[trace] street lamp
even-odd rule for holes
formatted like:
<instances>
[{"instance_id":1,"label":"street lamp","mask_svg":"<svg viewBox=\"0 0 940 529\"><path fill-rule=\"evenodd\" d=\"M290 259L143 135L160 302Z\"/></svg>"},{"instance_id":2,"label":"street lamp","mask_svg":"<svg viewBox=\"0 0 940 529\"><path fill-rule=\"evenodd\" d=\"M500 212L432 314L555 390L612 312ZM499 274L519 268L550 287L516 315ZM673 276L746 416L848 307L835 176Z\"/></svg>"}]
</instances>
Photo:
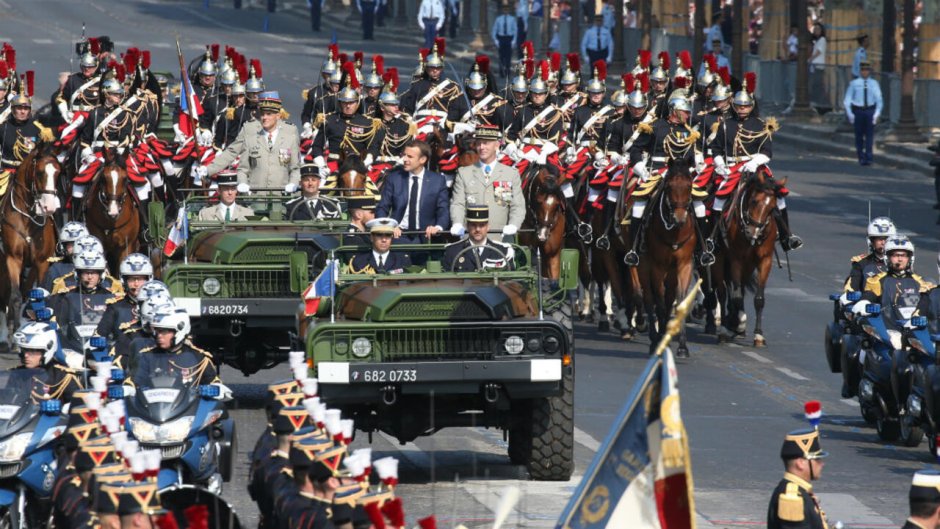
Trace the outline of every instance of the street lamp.
<instances>
[{"instance_id":1,"label":"street lamp","mask_svg":"<svg viewBox=\"0 0 940 529\"><path fill-rule=\"evenodd\" d=\"M889 141L918 143L926 141L916 122L913 99L914 85L914 58L913 54L914 44L914 0L904 0L903 9L903 47L901 59L901 104L899 121L889 135Z\"/></svg>"}]
</instances>

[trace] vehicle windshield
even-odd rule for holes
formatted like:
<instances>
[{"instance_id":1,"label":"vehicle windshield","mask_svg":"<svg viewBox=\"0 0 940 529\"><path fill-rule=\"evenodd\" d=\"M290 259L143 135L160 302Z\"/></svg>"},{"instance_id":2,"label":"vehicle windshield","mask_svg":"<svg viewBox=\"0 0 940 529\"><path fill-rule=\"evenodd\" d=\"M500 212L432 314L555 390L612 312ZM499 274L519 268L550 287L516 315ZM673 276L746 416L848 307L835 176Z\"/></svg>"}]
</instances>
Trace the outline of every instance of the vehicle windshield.
<instances>
[{"instance_id":1,"label":"vehicle windshield","mask_svg":"<svg viewBox=\"0 0 940 529\"><path fill-rule=\"evenodd\" d=\"M48 375L44 369L25 369L19 368L0 372L0 420L7 420L16 412L18 407L31 402L42 400L44 395L48 394Z\"/></svg>"}]
</instances>

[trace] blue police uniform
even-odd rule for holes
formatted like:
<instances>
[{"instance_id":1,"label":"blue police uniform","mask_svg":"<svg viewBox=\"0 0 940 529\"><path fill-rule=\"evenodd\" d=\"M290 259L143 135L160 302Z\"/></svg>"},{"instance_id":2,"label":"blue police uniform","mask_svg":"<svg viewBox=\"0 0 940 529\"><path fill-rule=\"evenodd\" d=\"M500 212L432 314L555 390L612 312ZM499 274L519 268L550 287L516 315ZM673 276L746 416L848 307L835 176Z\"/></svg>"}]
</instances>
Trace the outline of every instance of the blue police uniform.
<instances>
[{"instance_id":1,"label":"blue police uniform","mask_svg":"<svg viewBox=\"0 0 940 529\"><path fill-rule=\"evenodd\" d=\"M516 20L512 15L504 13L497 18L494 23L491 34L494 41L498 48L500 68L500 75L505 77L511 73L511 66L513 49L518 45L518 28Z\"/></svg>"},{"instance_id":2,"label":"blue police uniform","mask_svg":"<svg viewBox=\"0 0 940 529\"><path fill-rule=\"evenodd\" d=\"M357 0L357 7L361 14L361 18L363 34L363 40L374 40L373 33L375 16L379 8L379 2L376 0Z\"/></svg>"},{"instance_id":3,"label":"blue police uniform","mask_svg":"<svg viewBox=\"0 0 940 529\"><path fill-rule=\"evenodd\" d=\"M871 78L864 78L860 77L850 82L843 102L848 120L854 123L856 149L860 165L870 165L873 161L872 157L874 125L880 115L883 108L883 99L881 90L877 81Z\"/></svg>"},{"instance_id":4,"label":"blue police uniform","mask_svg":"<svg viewBox=\"0 0 940 529\"><path fill-rule=\"evenodd\" d=\"M595 25L586 30L581 42L581 54L589 59L589 65L601 59L608 63L612 60L613 50L613 39L609 30L605 27Z\"/></svg>"}]
</instances>

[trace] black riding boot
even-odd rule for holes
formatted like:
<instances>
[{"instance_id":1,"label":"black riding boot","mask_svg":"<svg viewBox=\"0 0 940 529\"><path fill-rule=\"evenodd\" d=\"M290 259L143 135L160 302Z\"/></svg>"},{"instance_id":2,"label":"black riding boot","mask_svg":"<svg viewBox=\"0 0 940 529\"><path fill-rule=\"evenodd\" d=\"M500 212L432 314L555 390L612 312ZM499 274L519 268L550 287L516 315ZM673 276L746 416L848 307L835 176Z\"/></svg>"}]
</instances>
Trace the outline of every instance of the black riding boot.
<instances>
[{"instance_id":1,"label":"black riding boot","mask_svg":"<svg viewBox=\"0 0 940 529\"><path fill-rule=\"evenodd\" d=\"M710 266L715 263L714 248L714 243L712 237L712 230L707 215L700 218L696 216L696 221L698 225L698 229L702 239L699 244L700 257L699 261L702 266Z\"/></svg>"},{"instance_id":2,"label":"black riding boot","mask_svg":"<svg viewBox=\"0 0 940 529\"><path fill-rule=\"evenodd\" d=\"M602 211L603 225L603 233L601 233L596 243L597 247L602 250L608 250L610 247L610 243L608 235L611 227L612 219L616 211L616 204L609 202L605 197L602 201L603 207Z\"/></svg>"},{"instance_id":3,"label":"black riding boot","mask_svg":"<svg viewBox=\"0 0 940 529\"><path fill-rule=\"evenodd\" d=\"M574 199L566 197L567 207L570 214L566 215L566 225L569 232L573 228L577 234L585 243L590 244L593 239L593 230L590 224L584 222L579 216L577 212L577 206ZM588 211L592 208L588 205Z\"/></svg>"},{"instance_id":4,"label":"black riding boot","mask_svg":"<svg viewBox=\"0 0 940 529\"><path fill-rule=\"evenodd\" d=\"M801 239L792 233L789 227L788 214L787 209L778 210L774 217L778 228L778 239L784 251L798 250L803 244Z\"/></svg>"},{"instance_id":5,"label":"black riding boot","mask_svg":"<svg viewBox=\"0 0 940 529\"><path fill-rule=\"evenodd\" d=\"M72 196L70 199L70 204L69 213L70 221L80 222L84 222L83 215L83 198L80 198Z\"/></svg>"},{"instance_id":6,"label":"black riding boot","mask_svg":"<svg viewBox=\"0 0 940 529\"><path fill-rule=\"evenodd\" d=\"M628 234L627 243L630 248L623 258L625 264L630 267L636 267L639 263L639 257L637 252L637 248L639 240L640 227L642 223L642 219L640 218L633 217L630 222L628 230Z\"/></svg>"}]
</instances>

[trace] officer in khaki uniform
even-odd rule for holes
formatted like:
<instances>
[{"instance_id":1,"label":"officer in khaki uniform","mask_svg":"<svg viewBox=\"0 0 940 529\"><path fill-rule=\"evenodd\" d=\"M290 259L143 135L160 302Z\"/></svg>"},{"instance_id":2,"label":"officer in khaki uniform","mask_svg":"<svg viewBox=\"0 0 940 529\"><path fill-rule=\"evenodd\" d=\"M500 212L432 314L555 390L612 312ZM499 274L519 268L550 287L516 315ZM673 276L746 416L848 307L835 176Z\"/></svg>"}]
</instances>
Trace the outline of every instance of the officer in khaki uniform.
<instances>
[{"instance_id":1,"label":"officer in khaki uniform","mask_svg":"<svg viewBox=\"0 0 940 529\"><path fill-rule=\"evenodd\" d=\"M452 224L451 233L456 236L462 236L465 231L466 209L471 206L488 206L489 214L490 238L495 240L514 235L525 218L525 203L520 175L517 168L498 163L497 155L502 134L499 126L479 125L474 134L480 159L478 164L459 168L453 184L450 209Z\"/></svg>"},{"instance_id":2,"label":"officer in khaki uniform","mask_svg":"<svg viewBox=\"0 0 940 529\"><path fill-rule=\"evenodd\" d=\"M300 179L300 158L299 135L295 126L281 119L286 118L278 92L270 91L260 95L258 104L260 115L258 120L245 123L234 142L217 156L204 172L213 175L232 164L239 156L238 175L238 183L248 183L253 188L284 188L290 183L297 184Z\"/></svg>"},{"instance_id":3,"label":"officer in khaki uniform","mask_svg":"<svg viewBox=\"0 0 940 529\"><path fill-rule=\"evenodd\" d=\"M772 493L767 516L767 529L828 529L826 518L813 491L812 481L818 480L821 475L823 467L823 460L828 454L820 449L818 429L804 429L791 432L786 436L781 449L781 455L786 471L783 478Z\"/></svg>"},{"instance_id":4,"label":"officer in khaki uniform","mask_svg":"<svg viewBox=\"0 0 940 529\"><path fill-rule=\"evenodd\" d=\"M235 222L244 221L256 214L251 208L240 205L235 202L239 192L239 188L245 189L248 185L239 183L235 172L227 168L217 175L216 182L218 184L220 201L216 204L201 209L198 213L198 220L203 221Z\"/></svg>"}]
</instances>

